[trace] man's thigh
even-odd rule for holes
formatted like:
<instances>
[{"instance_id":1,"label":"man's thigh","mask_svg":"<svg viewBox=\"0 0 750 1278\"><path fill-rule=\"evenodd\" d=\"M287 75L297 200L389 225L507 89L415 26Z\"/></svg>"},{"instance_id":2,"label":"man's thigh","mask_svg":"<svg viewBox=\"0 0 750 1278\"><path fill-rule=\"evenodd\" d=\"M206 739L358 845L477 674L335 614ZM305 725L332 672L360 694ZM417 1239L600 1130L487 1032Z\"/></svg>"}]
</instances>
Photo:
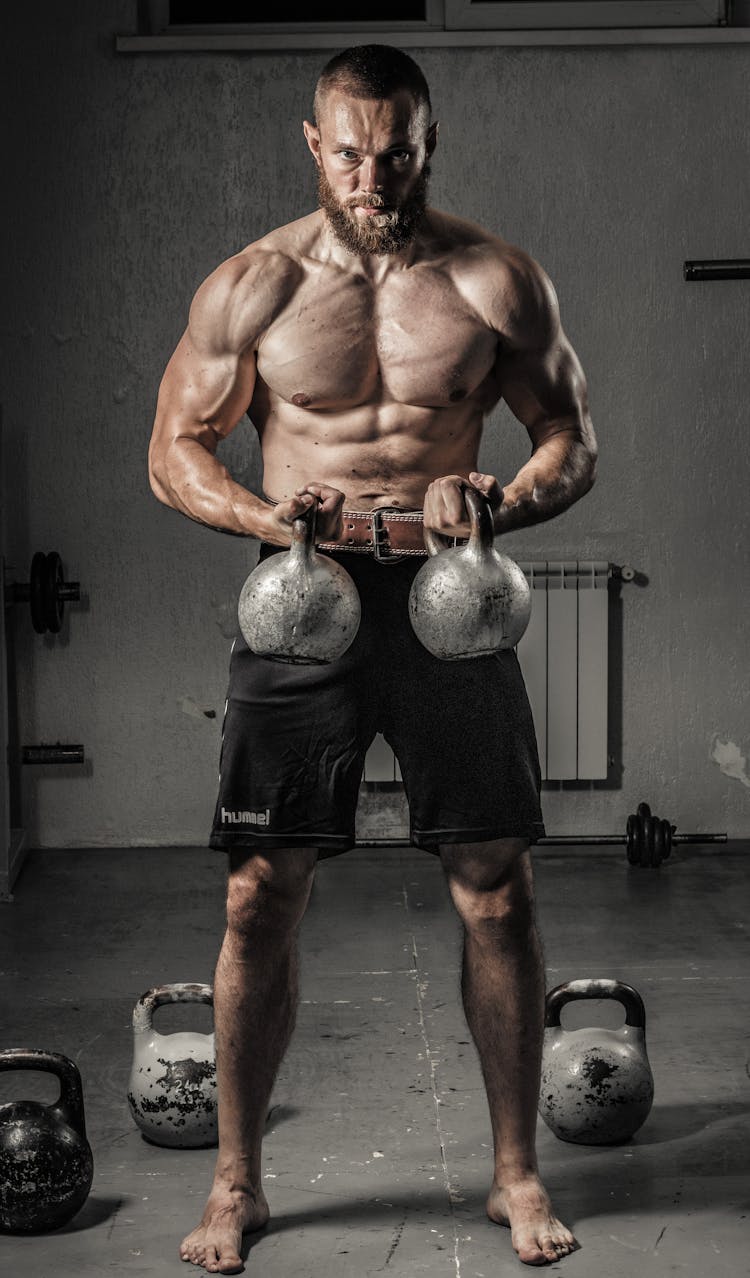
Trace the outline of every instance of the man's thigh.
<instances>
[{"instance_id":1,"label":"man's thigh","mask_svg":"<svg viewBox=\"0 0 750 1278\"><path fill-rule=\"evenodd\" d=\"M219 789L210 846L227 850L232 847L251 846L259 849L307 846L342 852L353 842L354 818L363 759L374 731L372 712L356 651L327 666L296 666L259 657L238 641L232 656L229 692L222 733Z\"/></svg>"},{"instance_id":2,"label":"man's thigh","mask_svg":"<svg viewBox=\"0 0 750 1278\"><path fill-rule=\"evenodd\" d=\"M517 839L533 842L545 834L540 803L541 776L531 710L515 652L508 650L494 656L446 663L412 647L409 667L396 672L388 700L389 720L384 733L397 754L409 800L412 841L434 853L444 844L480 844Z\"/></svg>"}]
</instances>

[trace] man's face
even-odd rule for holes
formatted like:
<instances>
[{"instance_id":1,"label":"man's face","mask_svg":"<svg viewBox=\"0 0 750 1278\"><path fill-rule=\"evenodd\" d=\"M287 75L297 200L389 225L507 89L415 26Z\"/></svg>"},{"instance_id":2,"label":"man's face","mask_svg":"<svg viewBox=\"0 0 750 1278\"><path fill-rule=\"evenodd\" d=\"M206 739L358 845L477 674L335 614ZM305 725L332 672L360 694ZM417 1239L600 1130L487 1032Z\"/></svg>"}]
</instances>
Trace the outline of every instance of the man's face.
<instances>
[{"instance_id":1,"label":"man's face","mask_svg":"<svg viewBox=\"0 0 750 1278\"><path fill-rule=\"evenodd\" d=\"M318 197L338 242L354 254L391 254L411 243L425 207L429 169L427 161L436 143L436 126L430 127L426 107L418 105L406 90L386 99L358 99L332 89L326 98L317 128L305 121L305 134L318 166Z\"/></svg>"}]
</instances>

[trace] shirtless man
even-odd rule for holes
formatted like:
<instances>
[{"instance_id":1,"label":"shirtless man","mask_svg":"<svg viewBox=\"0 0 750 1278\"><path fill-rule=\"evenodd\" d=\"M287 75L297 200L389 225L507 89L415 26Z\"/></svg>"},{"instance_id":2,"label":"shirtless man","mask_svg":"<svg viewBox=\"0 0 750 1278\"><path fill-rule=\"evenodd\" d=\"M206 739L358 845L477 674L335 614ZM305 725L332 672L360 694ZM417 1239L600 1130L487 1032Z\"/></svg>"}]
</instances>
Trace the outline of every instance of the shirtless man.
<instances>
[{"instance_id":1,"label":"shirtless man","mask_svg":"<svg viewBox=\"0 0 750 1278\"><path fill-rule=\"evenodd\" d=\"M161 501L209 527L261 540L263 557L289 545L293 520L318 500L318 537L343 543L373 515L342 516L342 512L423 512L423 525L447 536L468 536L467 483L489 496L497 533L552 518L587 492L594 480L596 453L581 367L561 328L554 289L540 267L522 251L475 225L426 206L428 162L438 140L424 77L410 57L386 46L365 46L340 54L325 67L316 90L314 120L303 127L318 173L320 209L270 233L224 263L200 287L161 386L150 454L150 483ZM465 932L462 990L466 1015L480 1057L494 1136L495 1172L487 1203L490 1219L508 1226L522 1261L537 1266L566 1256L577 1244L555 1213L537 1172L535 1137L544 1005L544 970L534 914L530 845L543 833L534 729L515 653L444 663L427 654L410 630L406 607L409 585L422 561L419 513L410 520L390 521L384 555L333 551L357 582L363 609L361 629L348 653L328 667L288 666L256 657L239 638L233 650L222 750L221 785L211 845L229 852L227 930L215 972L214 999L219 1097L219 1150L213 1185L202 1220L181 1245L181 1258L212 1272L239 1273L242 1232L261 1229L270 1214L262 1186L261 1141L273 1084L293 1028L298 990L296 944L318 857L341 853L354 844L354 811L364 752L378 727L397 750L409 799L413 843L439 855ZM476 471L483 418L502 397L530 434L531 458L506 485ZM264 496L236 484L214 454L247 410L261 440ZM416 525L420 542L397 558L400 535Z\"/></svg>"}]
</instances>

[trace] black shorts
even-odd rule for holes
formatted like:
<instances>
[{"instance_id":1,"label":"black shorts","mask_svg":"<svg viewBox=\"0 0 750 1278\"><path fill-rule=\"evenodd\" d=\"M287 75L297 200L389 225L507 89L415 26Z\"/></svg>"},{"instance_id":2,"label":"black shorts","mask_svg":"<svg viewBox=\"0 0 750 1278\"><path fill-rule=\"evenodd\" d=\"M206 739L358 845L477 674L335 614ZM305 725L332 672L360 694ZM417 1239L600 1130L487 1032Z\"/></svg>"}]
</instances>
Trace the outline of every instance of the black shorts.
<instances>
[{"instance_id":1,"label":"black shorts","mask_svg":"<svg viewBox=\"0 0 750 1278\"><path fill-rule=\"evenodd\" d=\"M292 665L256 656L239 634L233 645L221 751L219 791L210 844L215 849L317 846L320 857L336 856L355 845L355 814L365 755L378 730L398 757L409 806L411 843L436 854L441 843L482 842L505 837L525 837L532 843L545 834L540 804L540 771L531 712L515 650L462 661L441 661L427 652L412 631L408 613L409 588L424 559L415 556L384 565L365 554L333 554L354 579L361 599L362 617L359 632L346 654L328 665ZM263 543L261 561L280 549Z\"/></svg>"}]
</instances>

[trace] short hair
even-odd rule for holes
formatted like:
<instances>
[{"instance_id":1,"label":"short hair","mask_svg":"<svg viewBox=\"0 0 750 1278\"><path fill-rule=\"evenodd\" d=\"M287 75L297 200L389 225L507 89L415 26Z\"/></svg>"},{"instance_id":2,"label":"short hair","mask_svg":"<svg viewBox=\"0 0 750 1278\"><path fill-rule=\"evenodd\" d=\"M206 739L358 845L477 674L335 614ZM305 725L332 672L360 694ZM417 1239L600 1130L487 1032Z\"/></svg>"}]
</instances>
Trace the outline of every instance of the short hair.
<instances>
[{"instance_id":1,"label":"short hair","mask_svg":"<svg viewBox=\"0 0 750 1278\"><path fill-rule=\"evenodd\" d=\"M426 105L428 114L431 114L431 102L427 82L419 66L409 55L392 46L376 44L351 47L334 56L323 69L316 85L313 110L315 124L319 124L321 110L324 98L334 88L357 98L385 99L402 90L410 92L417 103Z\"/></svg>"}]
</instances>

